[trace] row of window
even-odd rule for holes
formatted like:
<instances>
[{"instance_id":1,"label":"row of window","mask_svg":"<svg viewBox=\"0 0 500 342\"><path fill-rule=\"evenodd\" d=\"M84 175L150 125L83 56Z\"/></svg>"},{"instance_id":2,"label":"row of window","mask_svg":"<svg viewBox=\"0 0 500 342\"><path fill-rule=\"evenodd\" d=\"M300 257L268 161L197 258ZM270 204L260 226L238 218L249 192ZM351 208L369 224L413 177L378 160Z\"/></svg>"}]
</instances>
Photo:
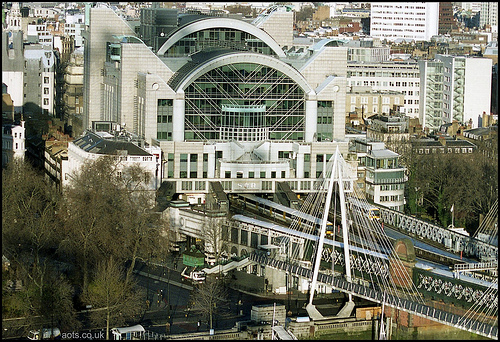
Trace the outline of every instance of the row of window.
<instances>
[{"instance_id":1,"label":"row of window","mask_svg":"<svg viewBox=\"0 0 500 342\"><path fill-rule=\"evenodd\" d=\"M380 190L383 191L404 190L404 184L389 184L387 185L380 185Z\"/></svg>"},{"instance_id":2,"label":"row of window","mask_svg":"<svg viewBox=\"0 0 500 342\"><path fill-rule=\"evenodd\" d=\"M352 71L348 71L348 78L353 77L389 77L400 78L398 77L405 78L419 78L419 74L418 72L414 73L410 72L411 73L396 71L362 71L350 70ZM409 86L413 87L413 82L410 82ZM402 85L406 87L406 84Z\"/></svg>"},{"instance_id":3,"label":"row of window","mask_svg":"<svg viewBox=\"0 0 500 342\"><path fill-rule=\"evenodd\" d=\"M439 148L428 148L422 149L424 148L417 149L413 149L414 153L424 154L435 153L439 152L440 153L444 153L445 151L448 153L473 153L473 149L472 147L464 148L466 147L458 148L451 148L449 147L445 150L444 146Z\"/></svg>"},{"instance_id":4,"label":"row of window","mask_svg":"<svg viewBox=\"0 0 500 342\"><path fill-rule=\"evenodd\" d=\"M360 85L367 86L380 86L381 84L385 87L389 86L393 87L395 86L399 87L403 86L404 88L406 82L402 82L382 81L384 82L376 81L370 81L367 80L363 81L349 81L348 84L350 86L362 86ZM409 86L413 88L413 82L409 82ZM413 95L413 91L409 91L409 95ZM419 83L417 82L415 86L415 87L419 87ZM419 91L415 91L416 95L418 96Z\"/></svg>"},{"instance_id":5,"label":"row of window","mask_svg":"<svg viewBox=\"0 0 500 342\"><path fill-rule=\"evenodd\" d=\"M402 201L404 196L402 195L393 195L391 196L380 196L380 202L387 202Z\"/></svg>"},{"instance_id":6,"label":"row of window","mask_svg":"<svg viewBox=\"0 0 500 342\"><path fill-rule=\"evenodd\" d=\"M382 107L382 113L390 113L390 106L385 105L383 106ZM364 112L368 112L368 106L366 105L361 105L360 109L361 108L362 108ZM374 113L378 113L378 106L373 106L372 108L372 112ZM357 105L351 105L350 110L350 112L355 112L357 107L355 106Z\"/></svg>"},{"instance_id":7,"label":"row of window","mask_svg":"<svg viewBox=\"0 0 500 342\"><path fill-rule=\"evenodd\" d=\"M368 104L368 97L364 96L362 97L360 97L360 103L363 104ZM390 97L383 97L382 99L382 103L385 104L390 104ZM372 99L372 103L374 104L378 104L378 96L373 96ZM399 104L400 102L400 98L398 97L394 97L394 104ZM351 104L355 104L357 99L357 97L351 97Z\"/></svg>"}]
</instances>

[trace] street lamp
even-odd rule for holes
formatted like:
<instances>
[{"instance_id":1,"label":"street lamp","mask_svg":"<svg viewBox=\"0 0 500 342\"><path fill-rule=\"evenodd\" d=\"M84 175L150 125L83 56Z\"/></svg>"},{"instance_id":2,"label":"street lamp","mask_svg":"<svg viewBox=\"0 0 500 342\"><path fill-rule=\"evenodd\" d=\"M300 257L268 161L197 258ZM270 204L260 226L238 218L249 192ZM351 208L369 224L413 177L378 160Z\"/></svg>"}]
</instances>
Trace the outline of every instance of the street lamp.
<instances>
[{"instance_id":1,"label":"street lamp","mask_svg":"<svg viewBox=\"0 0 500 342\"><path fill-rule=\"evenodd\" d=\"M416 217L418 217L418 195L419 187L415 187L415 201L416 213Z\"/></svg>"}]
</instances>

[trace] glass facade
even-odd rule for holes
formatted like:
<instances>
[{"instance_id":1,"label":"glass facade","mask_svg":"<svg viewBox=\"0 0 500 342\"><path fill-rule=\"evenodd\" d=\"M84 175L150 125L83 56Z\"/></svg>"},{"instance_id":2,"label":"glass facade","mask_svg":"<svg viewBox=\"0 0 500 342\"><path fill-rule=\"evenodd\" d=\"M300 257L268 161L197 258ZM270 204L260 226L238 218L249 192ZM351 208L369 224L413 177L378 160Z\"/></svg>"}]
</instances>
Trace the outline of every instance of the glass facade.
<instances>
[{"instance_id":1,"label":"glass facade","mask_svg":"<svg viewBox=\"0 0 500 342\"><path fill-rule=\"evenodd\" d=\"M235 138L229 134L230 128L238 129L238 140L259 140L265 137L271 140L288 140L303 141L305 125L305 93L292 79L281 72L268 66L255 63L236 63L219 67L209 71L188 86L185 91L185 140L203 141L212 140L223 140Z\"/></svg>"},{"instance_id":2,"label":"glass facade","mask_svg":"<svg viewBox=\"0 0 500 342\"><path fill-rule=\"evenodd\" d=\"M172 141L173 117L173 99L158 99L157 108L157 140L167 140Z\"/></svg>"},{"instance_id":3,"label":"glass facade","mask_svg":"<svg viewBox=\"0 0 500 342\"><path fill-rule=\"evenodd\" d=\"M171 47L167 51L164 55L166 57L178 57L187 56L202 50L226 48L241 51L248 51L266 54L267 55L276 55L273 51L265 42L251 34L243 31L227 28L212 28L191 33L178 41Z\"/></svg>"}]
</instances>

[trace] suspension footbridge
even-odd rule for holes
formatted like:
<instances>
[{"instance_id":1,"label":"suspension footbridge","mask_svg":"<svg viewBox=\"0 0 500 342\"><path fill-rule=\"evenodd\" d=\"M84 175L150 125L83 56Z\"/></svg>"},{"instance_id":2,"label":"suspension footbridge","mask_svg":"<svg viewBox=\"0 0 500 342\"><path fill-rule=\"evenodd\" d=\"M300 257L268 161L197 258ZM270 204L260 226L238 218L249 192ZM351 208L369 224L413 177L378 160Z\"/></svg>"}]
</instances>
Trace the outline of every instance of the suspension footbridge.
<instances>
[{"instance_id":1,"label":"suspension footbridge","mask_svg":"<svg viewBox=\"0 0 500 342\"><path fill-rule=\"evenodd\" d=\"M256 251L249 256L249 260L262 265L284 271L296 276L310 279L310 289L316 289L319 283L326 284L349 295L349 301L340 312L345 315L349 315L353 308L352 296L362 298L434 321L498 340L498 286L497 279L482 282L480 289L464 282L459 277L447 279L437 275L430 276L416 271L428 267L418 263L409 245L403 241L395 245L384 232L383 224L368 213L370 206L362 194L348 181L347 166L338 150L332 157L315 192L310 194L304 202L299 214L295 215L288 226L279 228L275 226L269 229L280 230L282 235L307 240L311 249L309 266L304 266L304 251L285 246L286 260L273 259L266 254ZM463 314L439 309L424 300L422 293L425 289L446 293L466 302L468 310ZM310 317L316 321L323 318L313 304L315 290L311 290L308 304L306 308ZM334 212L333 217L340 217L339 235L334 234L326 235L329 225L335 228L335 223L328 222L328 213ZM497 260L471 266L458 266L455 272L491 268ZM240 215L234 216L241 221L249 220ZM308 217L320 218L316 222ZM330 262L327 267L325 261ZM448 271L448 277L452 272Z\"/></svg>"}]
</instances>

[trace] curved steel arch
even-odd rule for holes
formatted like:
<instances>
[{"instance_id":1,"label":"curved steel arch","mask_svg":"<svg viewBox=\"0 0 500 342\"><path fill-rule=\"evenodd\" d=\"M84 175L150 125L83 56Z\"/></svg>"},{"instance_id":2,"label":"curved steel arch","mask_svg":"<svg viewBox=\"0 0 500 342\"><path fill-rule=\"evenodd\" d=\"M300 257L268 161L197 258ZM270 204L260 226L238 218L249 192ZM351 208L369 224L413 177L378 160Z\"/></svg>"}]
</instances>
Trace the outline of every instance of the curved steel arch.
<instances>
[{"instance_id":1,"label":"curved steel arch","mask_svg":"<svg viewBox=\"0 0 500 342\"><path fill-rule=\"evenodd\" d=\"M265 65L281 72L289 77L303 89L306 95L315 95L314 91L301 74L295 69L289 65L273 57L255 53L238 52L238 53L225 54L207 61L195 69L181 81L174 91L178 91L180 89L184 90L194 81L207 72L219 67L230 64L241 63L252 63Z\"/></svg>"},{"instance_id":2,"label":"curved steel arch","mask_svg":"<svg viewBox=\"0 0 500 342\"><path fill-rule=\"evenodd\" d=\"M159 55L163 56L166 51L178 41L186 36L195 32L207 29L220 27L234 29L249 33L260 39L265 43L276 53L278 57L285 57L285 54L276 41L267 33L251 24L240 20L229 18L208 18L203 20L195 21L180 28L161 46L157 53Z\"/></svg>"}]
</instances>

